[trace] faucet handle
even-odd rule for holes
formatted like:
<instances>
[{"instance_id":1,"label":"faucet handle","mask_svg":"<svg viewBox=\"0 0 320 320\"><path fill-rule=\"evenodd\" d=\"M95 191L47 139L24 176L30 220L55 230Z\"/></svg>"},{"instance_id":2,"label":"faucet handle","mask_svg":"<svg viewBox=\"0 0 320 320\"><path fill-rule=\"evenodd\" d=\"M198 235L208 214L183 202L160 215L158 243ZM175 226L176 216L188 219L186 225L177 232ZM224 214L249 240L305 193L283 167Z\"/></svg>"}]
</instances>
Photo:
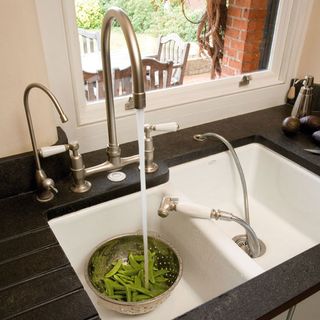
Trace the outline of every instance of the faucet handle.
<instances>
[{"instance_id":1,"label":"faucet handle","mask_svg":"<svg viewBox=\"0 0 320 320\"><path fill-rule=\"evenodd\" d=\"M179 130L179 124L176 122L170 122L166 123L163 123L152 125L150 127L151 130L156 131L161 131L174 132L178 130Z\"/></svg>"},{"instance_id":2,"label":"faucet handle","mask_svg":"<svg viewBox=\"0 0 320 320\"><path fill-rule=\"evenodd\" d=\"M49 157L56 154L62 153L68 150L69 150L69 145L65 144L63 145L59 145L49 146L43 147L38 150L40 156L43 158Z\"/></svg>"},{"instance_id":3,"label":"faucet handle","mask_svg":"<svg viewBox=\"0 0 320 320\"><path fill-rule=\"evenodd\" d=\"M167 122L169 123L154 124L156 125L145 124L144 128L145 134L145 169L147 173L151 173L155 172L158 168L158 166L154 161L154 148L153 139L151 135L152 130L153 131L163 131L172 132L176 131L180 128L179 127L178 123L174 122Z\"/></svg>"}]
</instances>

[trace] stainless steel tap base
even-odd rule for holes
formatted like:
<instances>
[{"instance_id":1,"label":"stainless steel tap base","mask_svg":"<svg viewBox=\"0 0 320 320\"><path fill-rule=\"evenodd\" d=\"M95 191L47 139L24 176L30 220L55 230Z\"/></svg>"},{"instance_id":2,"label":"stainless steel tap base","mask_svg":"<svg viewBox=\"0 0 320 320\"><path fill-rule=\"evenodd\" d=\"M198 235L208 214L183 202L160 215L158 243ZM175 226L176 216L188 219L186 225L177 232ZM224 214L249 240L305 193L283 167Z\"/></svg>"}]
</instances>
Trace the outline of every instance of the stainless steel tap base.
<instances>
[{"instance_id":1,"label":"stainless steel tap base","mask_svg":"<svg viewBox=\"0 0 320 320\"><path fill-rule=\"evenodd\" d=\"M54 197L54 193L52 191L48 190L49 191L44 191L40 193L39 192L36 196L37 201L42 202L42 203L47 202L53 199Z\"/></svg>"},{"instance_id":2,"label":"stainless steel tap base","mask_svg":"<svg viewBox=\"0 0 320 320\"><path fill-rule=\"evenodd\" d=\"M146 165L145 170L146 173L153 173L157 171L159 167L156 163L153 162L151 165Z\"/></svg>"},{"instance_id":3,"label":"stainless steel tap base","mask_svg":"<svg viewBox=\"0 0 320 320\"><path fill-rule=\"evenodd\" d=\"M75 192L76 193L82 193L86 192L90 190L92 185L91 184L89 181L85 180L84 181L84 182L80 184L76 185L75 184L70 187L71 191Z\"/></svg>"}]
</instances>

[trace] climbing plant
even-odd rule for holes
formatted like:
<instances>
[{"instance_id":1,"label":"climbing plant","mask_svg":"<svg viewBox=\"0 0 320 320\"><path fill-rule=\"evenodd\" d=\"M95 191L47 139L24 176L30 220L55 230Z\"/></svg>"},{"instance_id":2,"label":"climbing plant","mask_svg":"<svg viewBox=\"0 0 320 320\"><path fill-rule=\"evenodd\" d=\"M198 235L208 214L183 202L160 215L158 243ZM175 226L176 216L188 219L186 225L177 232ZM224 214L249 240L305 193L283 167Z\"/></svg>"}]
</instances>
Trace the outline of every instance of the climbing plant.
<instances>
[{"instance_id":1,"label":"climbing plant","mask_svg":"<svg viewBox=\"0 0 320 320\"><path fill-rule=\"evenodd\" d=\"M226 24L227 9L225 0L206 0L207 4L206 6L206 10L201 19L198 27L197 34L197 38L200 50L201 53L206 54L211 57L211 79L213 79L221 75L221 63L223 55L224 35Z\"/></svg>"},{"instance_id":2,"label":"climbing plant","mask_svg":"<svg viewBox=\"0 0 320 320\"><path fill-rule=\"evenodd\" d=\"M187 21L188 21L192 24L198 25L196 36L199 47L200 54L211 58L211 80L221 75L221 63L223 55L223 50L224 34L226 26L227 6L227 0L206 0L206 4L205 9L200 19L196 20L189 16L186 11L186 0L180 0L182 11Z\"/></svg>"}]
</instances>

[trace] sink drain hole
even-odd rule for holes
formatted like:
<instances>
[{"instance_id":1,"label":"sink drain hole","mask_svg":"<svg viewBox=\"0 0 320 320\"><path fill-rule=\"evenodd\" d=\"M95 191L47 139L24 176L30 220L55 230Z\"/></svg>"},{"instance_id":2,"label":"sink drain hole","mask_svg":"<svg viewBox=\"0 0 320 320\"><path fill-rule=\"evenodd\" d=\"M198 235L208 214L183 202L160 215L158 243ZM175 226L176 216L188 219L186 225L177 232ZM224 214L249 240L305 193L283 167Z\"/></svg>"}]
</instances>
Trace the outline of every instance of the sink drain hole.
<instances>
[{"instance_id":1,"label":"sink drain hole","mask_svg":"<svg viewBox=\"0 0 320 320\"><path fill-rule=\"evenodd\" d=\"M250 256L250 250L248 245L247 236L245 235L238 235L232 238L232 240L244 251ZM262 240L258 239L260 246L260 253L259 257L260 257L265 254L266 250L266 247Z\"/></svg>"}]
</instances>

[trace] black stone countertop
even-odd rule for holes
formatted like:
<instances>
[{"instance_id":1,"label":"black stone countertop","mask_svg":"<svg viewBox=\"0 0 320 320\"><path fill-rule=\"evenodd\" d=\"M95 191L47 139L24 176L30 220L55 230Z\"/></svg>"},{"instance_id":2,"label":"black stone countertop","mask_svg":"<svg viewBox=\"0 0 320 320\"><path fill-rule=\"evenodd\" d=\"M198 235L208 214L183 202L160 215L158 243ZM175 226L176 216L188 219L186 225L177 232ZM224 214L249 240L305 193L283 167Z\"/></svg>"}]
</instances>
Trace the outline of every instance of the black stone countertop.
<instances>
[{"instance_id":1,"label":"black stone countertop","mask_svg":"<svg viewBox=\"0 0 320 320\"><path fill-rule=\"evenodd\" d=\"M0 199L0 319L31 319L88 320L99 319L98 315L46 221L50 218L118 197L139 190L139 175L136 167L132 166L124 169L128 176L127 180L116 185L106 181L105 174L98 174L90 179L93 185L92 190L84 194L74 194L69 190L70 178L65 176L55 182L60 192L51 202L43 204L36 202L32 191ZM288 137L283 134L280 128L281 121L290 114L291 106L280 106L206 124L155 137L156 159L160 160L160 171L148 176L147 187L167 182L168 178L168 167L225 150L224 146L217 141L212 140L201 143L192 140L193 133L216 132L224 136L236 147L252 142L261 143L320 175L320 157L305 152L302 148L315 147L309 136L299 132L295 137ZM269 319L316 292L320 290L320 244L312 248L183 315L178 319L208 319L220 320ZM89 166L105 160L105 152L100 150L84 155L85 163ZM123 153L129 155L135 153L137 148L136 143L130 143L122 146Z\"/></svg>"}]
</instances>

